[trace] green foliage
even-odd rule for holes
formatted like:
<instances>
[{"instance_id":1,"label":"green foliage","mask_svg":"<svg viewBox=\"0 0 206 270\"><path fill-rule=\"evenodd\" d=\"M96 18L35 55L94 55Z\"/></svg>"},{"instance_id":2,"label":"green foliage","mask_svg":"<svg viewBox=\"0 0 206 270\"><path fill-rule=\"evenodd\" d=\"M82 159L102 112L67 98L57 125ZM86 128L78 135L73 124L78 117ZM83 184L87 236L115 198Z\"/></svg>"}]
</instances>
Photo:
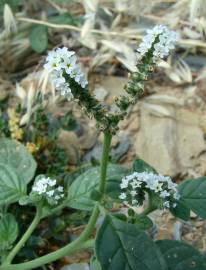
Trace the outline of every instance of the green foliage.
<instances>
[{"instance_id":1,"label":"green foliage","mask_svg":"<svg viewBox=\"0 0 206 270\"><path fill-rule=\"evenodd\" d=\"M29 39L30 45L33 50L38 53L42 53L47 49L48 41L48 36L47 32L48 30L46 26L37 26L33 27L29 35Z\"/></svg>"},{"instance_id":2,"label":"green foliage","mask_svg":"<svg viewBox=\"0 0 206 270\"><path fill-rule=\"evenodd\" d=\"M171 208L170 211L174 216L181 219L186 221L189 220L190 216L190 210L187 206L186 207L183 203L181 198L179 202L178 202L176 207L175 208Z\"/></svg>"},{"instance_id":3,"label":"green foliage","mask_svg":"<svg viewBox=\"0 0 206 270\"><path fill-rule=\"evenodd\" d=\"M205 270L206 268L206 258L203 257L200 253L200 252L195 249L191 246L185 243L177 241L167 240L161 240L156 242L156 244L161 251L168 265L168 270Z\"/></svg>"},{"instance_id":4,"label":"green foliage","mask_svg":"<svg viewBox=\"0 0 206 270\"><path fill-rule=\"evenodd\" d=\"M16 174L14 170L11 166L2 164L0 162L0 205L8 205L19 200L26 192L26 183Z\"/></svg>"},{"instance_id":5,"label":"green foliage","mask_svg":"<svg viewBox=\"0 0 206 270\"><path fill-rule=\"evenodd\" d=\"M68 131L76 129L78 126L78 124L76 120L73 115L69 112L67 113L61 117L59 119L59 127L60 127L65 130L69 130Z\"/></svg>"},{"instance_id":6,"label":"green foliage","mask_svg":"<svg viewBox=\"0 0 206 270\"><path fill-rule=\"evenodd\" d=\"M104 221L97 235L95 247L96 254L97 258L100 263L103 270L126 270L124 269L133 270L166 270L168 269L165 261L159 250L156 246L154 242L142 231L138 229L136 225L129 224L111 216L107 216Z\"/></svg>"},{"instance_id":7,"label":"green foliage","mask_svg":"<svg viewBox=\"0 0 206 270\"><path fill-rule=\"evenodd\" d=\"M0 3L0 10L2 10L5 4L7 4L14 10L16 10L18 6L22 3L22 0L1 0Z\"/></svg>"},{"instance_id":8,"label":"green foliage","mask_svg":"<svg viewBox=\"0 0 206 270\"><path fill-rule=\"evenodd\" d=\"M189 209L190 209L203 219L206 219L206 177L199 177L201 178L185 180L181 183L178 188L181 196L179 206L179 208L177 208L176 215L181 218L181 210L183 217L189 218Z\"/></svg>"},{"instance_id":9,"label":"green foliage","mask_svg":"<svg viewBox=\"0 0 206 270\"><path fill-rule=\"evenodd\" d=\"M68 156L65 150L59 145L57 145L57 140L60 130L72 130L77 129L78 125L75 119L71 113L67 113L63 116L55 117L50 113L45 111L41 105L33 114L30 121L29 126L26 127L25 134L25 140L33 142L41 148L35 153L35 158L38 163L38 174L48 174L58 178L62 177L67 169L69 162Z\"/></svg>"},{"instance_id":10,"label":"green foliage","mask_svg":"<svg viewBox=\"0 0 206 270\"><path fill-rule=\"evenodd\" d=\"M141 216L137 216L135 220L135 223L134 223L139 229L144 230L150 229L153 225L153 224L152 220L148 217L144 215L139 215Z\"/></svg>"},{"instance_id":11,"label":"green foliage","mask_svg":"<svg viewBox=\"0 0 206 270\"><path fill-rule=\"evenodd\" d=\"M133 163L133 171L135 171L139 173L145 172L149 172L157 174L157 171L151 166L141 159L136 159Z\"/></svg>"},{"instance_id":12,"label":"green foliage","mask_svg":"<svg viewBox=\"0 0 206 270\"><path fill-rule=\"evenodd\" d=\"M16 221L14 216L11 214L5 214L0 220L0 252L10 249L12 245L15 241L18 235L18 225ZM1 253L0 255L1 257Z\"/></svg>"},{"instance_id":13,"label":"green foliage","mask_svg":"<svg viewBox=\"0 0 206 270\"><path fill-rule=\"evenodd\" d=\"M94 256L93 255L90 261L90 270L102 270L101 267L101 266L96 257Z\"/></svg>"},{"instance_id":14,"label":"green foliage","mask_svg":"<svg viewBox=\"0 0 206 270\"><path fill-rule=\"evenodd\" d=\"M10 167L13 175L16 174L17 175L15 178L20 179L18 180L22 183L18 185L20 186L25 185L29 183L32 179L34 175L36 168L36 163L32 156L23 145L18 142L4 138L0 139L0 163L2 164L1 168L5 165ZM13 178L15 177L14 176L11 177Z\"/></svg>"},{"instance_id":15,"label":"green foliage","mask_svg":"<svg viewBox=\"0 0 206 270\"><path fill-rule=\"evenodd\" d=\"M68 206L77 209L91 211L94 205L94 201L91 198L91 194L93 190L97 189L99 180L100 167L95 167L89 169L82 174L78 176L68 189ZM111 164L108 167L107 175L107 179L106 194L114 200L118 200L118 196L120 193L120 188L119 186L122 178L127 174L128 170L120 166Z\"/></svg>"},{"instance_id":16,"label":"green foliage","mask_svg":"<svg viewBox=\"0 0 206 270\"><path fill-rule=\"evenodd\" d=\"M49 18L49 22L57 24L67 24L76 26L80 25L83 21L82 17L76 17L71 14L72 13L67 12L59 15L54 16L50 16Z\"/></svg>"},{"instance_id":17,"label":"green foliage","mask_svg":"<svg viewBox=\"0 0 206 270\"><path fill-rule=\"evenodd\" d=\"M64 149L58 146L53 143L49 143L45 149L37 156L36 157L37 160L39 165L38 169L38 173L42 174L40 173L47 172L45 173L59 178L64 174L69 162L69 160Z\"/></svg>"}]
</instances>

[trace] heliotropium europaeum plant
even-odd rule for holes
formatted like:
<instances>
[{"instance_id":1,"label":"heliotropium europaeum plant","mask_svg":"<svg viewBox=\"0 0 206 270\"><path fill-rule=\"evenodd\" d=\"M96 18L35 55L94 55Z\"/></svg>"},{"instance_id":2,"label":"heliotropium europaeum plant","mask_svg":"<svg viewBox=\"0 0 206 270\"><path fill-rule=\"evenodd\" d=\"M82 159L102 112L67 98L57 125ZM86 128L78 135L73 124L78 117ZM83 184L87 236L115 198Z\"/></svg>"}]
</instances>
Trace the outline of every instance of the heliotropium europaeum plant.
<instances>
[{"instance_id":1,"label":"heliotropium europaeum plant","mask_svg":"<svg viewBox=\"0 0 206 270\"><path fill-rule=\"evenodd\" d=\"M119 96L115 99L116 110L110 110L109 106L96 100L88 88L88 82L78 65L75 53L64 47L56 49L48 54L44 67L48 72L58 94L69 100L77 101L80 106L89 116L96 119L97 126L104 134L104 139L100 166L91 167L78 176L68 187L60 185L57 180L45 175L38 175L31 186L31 190L27 194L27 185L35 175L36 164L32 157L23 146L16 142L5 139L0 139L0 205L4 211L0 220L0 237L1 263L0 270L19 270L34 269L57 260L78 250L90 248L93 252L90 264L90 270L183 270L187 269L206 270L206 259L200 252L184 242L169 240L156 241L148 236L147 230L154 224L150 217L150 213L156 210L169 211L176 217L185 220L189 219L191 210L204 219L206 218L206 178L202 177L195 180L191 179L183 181L180 185L175 184L170 177L159 174L155 169L142 160L136 159L130 169L118 165L109 163L109 154L112 137L118 130L119 121L126 117L127 111L130 105L134 104L144 91L144 84L160 60L168 56L177 41L177 34L164 26L157 26L148 31L137 51L137 70L130 75L129 81L125 87L125 95ZM89 220L83 231L76 239L59 249L30 261L15 264L13 261L42 219L52 215L66 207L91 212ZM18 225L14 215L6 211L8 205L17 201L21 205L33 205L36 209L36 214L31 224L23 235L18 236ZM118 203L128 209L127 214L116 213L110 210L114 202ZM103 222L93 238L95 226L100 215L103 217ZM140 206L145 208L142 212L136 211Z\"/></svg>"}]
</instances>

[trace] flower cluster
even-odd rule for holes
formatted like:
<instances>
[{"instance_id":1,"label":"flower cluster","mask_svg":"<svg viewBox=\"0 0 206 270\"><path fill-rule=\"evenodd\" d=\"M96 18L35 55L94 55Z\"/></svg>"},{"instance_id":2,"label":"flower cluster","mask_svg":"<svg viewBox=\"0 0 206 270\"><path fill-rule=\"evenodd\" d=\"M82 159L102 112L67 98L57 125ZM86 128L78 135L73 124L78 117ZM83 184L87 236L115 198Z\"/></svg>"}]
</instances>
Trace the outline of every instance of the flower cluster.
<instances>
[{"instance_id":1,"label":"flower cluster","mask_svg":"<svg viewBox=\"0 0 206 270\"><path fill-rule=\"evenodd\" d=\"M134 171L134 173L123 178L120 186L123 192L121 193L119 197L125 204L129 204L133 206L143 205L142 204L145 198L145 193L153 193L157 195L161 200L162 204L162 208L175 208L180 197L177 188L177 184L173 183L170 177L164 176L160 174L157 174L145 172L139 173Z\"/></svg>"},{"instance_id":2,"label":"flower cluster","mask_svg":"<svg viewBox=\"0 0 206 270\"><path fill-rule=\"evenodd\" d=\"M51 205L57 204L64 196L64 191L62 186L57 186L57 181L48 177L46 177L42 175L43 176L38 177L33 185L31 195L34 196L36 195L41 197L43 198Z\"/></svg>"},{"instance_id":3,"label":"flower cluster","mask_svg":"<svg viewBox=\"0 0 206 270\"><path fill-rule=\"evenodd\" d=\"M147 34L143 39L137 50L138 54L138 57L140 60L149 53L153 54L152 55L152 59L154 63L158 62L159 59L163 59L165 57L169 55L170 50L171 50L175 48L175 43L176 43L178 39L178 34L174 31L170 30L165 26L161 25L157 25L159 26L156 26L152 29L147 30Z\"/></svg>"},{"instance_id":4,"label":"flower cluster","mask_svg":"<svg viewBox=\"0 0 206 270\"><path fill-rule=\"evenodd\" d=\"M23 136L23 131L19 126L20 119L19 118L16 113L15 109L8 109L9 123L9 129L11 134L11 138L18 140L22 140Z\"/></svg>"},{"instance_id":5,"label":"flower cluster","mask_svg":"<svg viewBox=\"0 0 206 270\"><path fill-rule=\"evenodd\" d=\"M60 95L67 97L68 99L72 99L73 97L69 82L65 78L65 76L69 76L69 78L74 80L77 83L83 88L85 88L88 82L86 80L84 75L79 68L76 63L77 59L75 55L75 52L67 50L69 49L65 47L61 48L57 48L56 50L52 51L49 52L46 58L46 63L44 64L44 68L50 73L52 82L54 83L55 88L59 91Z\"/></svg>"}]
</instances>

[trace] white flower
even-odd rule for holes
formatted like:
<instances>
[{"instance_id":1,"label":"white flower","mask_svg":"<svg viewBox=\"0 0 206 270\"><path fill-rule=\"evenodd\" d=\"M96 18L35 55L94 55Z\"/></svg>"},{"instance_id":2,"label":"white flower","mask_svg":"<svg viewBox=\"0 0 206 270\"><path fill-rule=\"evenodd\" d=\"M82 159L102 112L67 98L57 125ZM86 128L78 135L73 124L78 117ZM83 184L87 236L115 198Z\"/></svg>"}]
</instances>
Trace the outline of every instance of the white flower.
<instances>
[{"instance_id":1,"label":"white flower","mask_svg":"<svg viewBox=\"0 0 206 270\"><path fill-rule=\"evenodd\" d=\"M75 53L74 51L69 51L67 47L62 47L64 48L57 48L55 52L56 52L59 57L64 58L62 59L68 58L76 54Z\"/></svg>"},{"instance_id":2,"label":"white flower","mask_svg":"<svg viewBox=\"0 0 206 270\"><path fill-rule=\"evenodd\" d=\"M56 185L56 179L52 180L54 179L47 178L48 180L48 185L52 187Z\"/></svg>"},{"instance_id":3,"label":"white flower","mask_svg":"<svg viewBox=\"0 0 206 270\"><path fill-rule=\"evenodd\" d=\"M160 196L161 198L165 198L171 195L170 194L170 193L165 190L163 191L161 191Z\"/></svg>"},{"instance_id":4,"label":"white flower","mask_svg":"<svg viewBox=\"0 0 206 270\"><path fill-rule=\"evenodd\" d=\"M57 88L64 84L66 81L64 77L63 76L63 72L61 70L59 71L54 70L51 74L51 78L53 83L54 83L55 87L57 87Z\"/></svg>"},{"instance_id":5,"label":"white flower","mask_svg":"<svg viewBox=\"0 0 206 270\"><path fill-rule=\"evenodd\" d=\"M47 62L44 64L44 68L49 72L52 72L54 70L60 71L61 70L61 66L60 65L61 59L55 51L50 51L48 54L47 58L46 59Z\"/></svg>"},{"instance_id":6,"label":"white flower","mask_svg":"<svg viewBox=\"0 0 206 270\"><path fill-rule=\"evenodd\" d=\"M151 51L153 55L153 62L157 62L161 59L169 55L169 51L175 48L175 43L176 43L178 39L178 34L174 31L169 30L166 26L158 25L160 26L156 26L152 29L147 30L147 34L142 40L137 51L139 53L138 56L139 60L143 57L151 50Z\"/></svg>"},{"instance_id":7,"label":"white flower","mask_svg":"<svg viewBox=\"0 0 206 270\"><path fill-rule=\"evenodd\" d=\"M129 183L129 180L127 178L123 178L122 181L121 185L120 183L120 188L123 189L127 188Z\"/></svg>"},{"instance_id":8,"label":"white flower","mask_svg":"<svg viewBox=\"0 0 206 270\"><path fill-rule=\"evenodd\" d=\"M72 55L72 56L64 58L62 63L61 64L61 68L65 70L65 71L68 75L72 75L71 74L76 67L76 60L77 60L75 55Z\"/></svg>"},{"instance_id":9,"label":"white flower","mask_svg":"<svg viewBox=\"0 0 206 270\"><path fill-rule=\"evenodd\" d=\"M119 197L119 198L123 200L126 199L127 195L126 197L126 193L121 193Z\"/></svg>"},{"instance_id":10,"label":"white flower","mask_svg":"<svg viewBox=\"0 0 206 270\"><path fill-rule=\"evenodd\" d=\"M63 192L63 188L64 187L60 186L56 189L60 192Z\"/></svg>"},{"instance_id":11,"label":"white flower","mask_svg":"<svg viewBox=\"0 0 206 270\"><path fill-rule=\"evenodd\" d=\"M50 197L52 197L54 194L54 190L51 190L45 193Z\"/></svg>"},{"instance_id":12,"label":"white flower","mask_svg":"<svg viewBox=\"0 0 206 270\"><path fill-rule=\"evenodd\" d=\"M132 205L138 205L138 200L134 199L132 201Z\"/></svg>"},{"instance_id":13,"label":"white flower","mask_svg":"<svg viewBox=\"0 0 206 270\"><path fill-rule=\"evenodd\" d=\"M133 189L141 187L142 183L142 182L135 179L131 182L131 185Z\"/></svg>"},{"instance_id":14,"label":"white flower","mask_svg":"<svg viewBox=\"0 0 206 270\"><path fill-rule=\"evenodd\" d=\"M60 84L57 88L56 86L57 91L59 91L60 95L65 96L68 100L72 100L73 99L73 95L71 91L71 88L70 88L68 83L62 83L64 84Z\"/></svg>"},{"instance_id":15,"label":"white flower","mask_svg":"<svg viewBox=\"0 0 206 270\"><path fill-rule=\"evenodd\" d=\"M84 75L79 68L76 63L77 59L75 55L75 52L67 50L69 49L65 47L61 48L57 48L56 50L52 51L49 52L46 58L46 63L44 64L44 68L50 73L52 82L60 94L66 97L70 100L74 97L73 96L69 83L65 78L66 74L83 88L85 88L88 83Z\"/></svg>"},{"instance_id":16,"label":"white flower","mask_svg":"<svg viewBox=\"0 0 206 270\"><path fill-rule=\"evenodd\" d=\"M57 183L56 179L52 179L49 177L42 176L42 177L37 180L36 181L33 186L32 189L32 193L36 193L46 199L49 204L57 204L60 199L63 198L64 194L63 193L63 187L61 186L56 187Z\"/></svg>"},{"instance_id":17,"label":"white flower","mask_svg":"<svg viewBox=\"0 0 206 270\"><path fill-rule=\"evenodd\" d=\"M135 195L137 195L137 191L136 190L132 190L130 193L133 198Z\"/></svg>"},{"instance_id":18,"label":"white flower","mask_svg":"<svg viewBox=\"0 0 206 270\"><path fill-rule=\"evenodd\" d=\"M180 198L180 194L177 192L176 191L173 195L174 199L179 200Z\"/></svg>"},{"instance_id":19,"label":"white flower","mask_svg":"<svg viewBox=\"0 0 206 270\"><path fill-rule=\"evenodd\" d=\"M170 208L170 202L169 201L165 201L163 204L163 207L166 208Z\"/></svg>"},{"instance_id":20,"label":"white flower","mask_svg":"<svg viewBox=\"0 0 206 270\"><path fill-rule=\"evenodd\" d=\"M176 202L180 199L180 195L177 189L177 184L173 183L170 177L159 174L144 172L141 173L135 172L130 175L124 177L120 185L121 189L124 189L124 192L118 197L123 200L128 199L128 204L134 205L134 200L137 200L139 204L142 204L144 199L145 199L144 194L150 192L154 192L162 199L163 207L166 208L177 206Z\"/></svg>"},{"instance_id":21,"label":"white flower","mask_svg":"<svg viewBox=\"0 0 206 270\"><path fill-rule=\"evenodd\" d=\"M154 188L155 192L163 191L162 190L163 183L158 183L155 188L155 190Z\"/></svg>"}]
</instances>

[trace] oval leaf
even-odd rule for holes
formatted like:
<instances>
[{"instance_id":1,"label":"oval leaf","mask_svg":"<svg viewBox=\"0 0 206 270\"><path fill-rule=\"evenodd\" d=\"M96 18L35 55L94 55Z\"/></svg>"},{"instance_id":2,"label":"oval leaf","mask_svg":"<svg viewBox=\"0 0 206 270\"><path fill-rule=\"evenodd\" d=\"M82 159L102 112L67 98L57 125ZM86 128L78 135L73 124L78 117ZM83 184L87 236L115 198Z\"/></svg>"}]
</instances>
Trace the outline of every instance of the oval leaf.
<instances>
[{"instance_id":1,"label":"oval leaf","mask_svg":"<svg viewBox=\"0 0 206 270\"><path fill-rule=\"evenodd\" d=\"M204 219L206 219L206 177L202 177L195 179L191 179L183 181L179 186L178 189L181 196L180 201L184 206L185 207L190 209L198 215Z\"/></svg>"},{"instance_id":2,"label":"oval leaf","mask_svg":"<svg viewBox=\"0 0 206 270\"><path fill-rule=\"evenodd\" d=\"M0 220L0 250L3 251L10 249L12 244L14 243L18 235L18 225L16 221L14 216L11 214L5 214Z\"/></svg>"},{"instance_id":3,"label":"oval leaf","mask_svg":"<svg viewBox=\"0 0 206 270\"><path fill-rule=\"evenodd\" d=\"M23 183L29 183L33 177L36 169L36 163L32 156L23 145L16 141L11 140L3 138L4 139L0 139L0 163L7 165L8 165L13 168L13 169L19 177Z\"/></svg>"},{"instance_id":4,"label":"oval leaf","mask_svg":"<svg viewBox=\"0 0 206 270\"><path fill-rule=\"evenodd\" d=\"M144 172L148 172L157 174L157 171L151 166L141 159L136 159L133 163L133 171L140 173Z\"/></svg>"},{"instance_id":5,"label":"oval leaf","mask_svg":"<svg viewBox=\"0 0 206 270\"><path fill-rule=\"evenodd\" d=\"M170 211L174 216L181 219L186 221L190 219L190 209L183 204L181 200L180 199L177 203L177 206L175 208L171 208Z\"/></svg>"},{"instance_id":6,"label":"oval leaf","mask_svg":"<svg viewBox=\"0 0 206 270\"><path fill-rule=\"evenodd\" d=\"M177 241L171 240L160 240L156 242L156 244L161 251L168 265L169 270L198 270L202 270L206 269L206 261L204 257L200 254L200 252L195 249L191 246L185 243Z\"/></svg>"},{"instance_id":7,"label":"oval leaf","mask_svg":"<svg viewBox=\"0 0 206 270\"><path fill-rule=\"evenodd\" d=\"M45 26L35 26L31 31L29 36L29 40L31 48L35 51L35 52L40 53L44 52L47 48L48 42L47 27Z\"/></svg>"},{"instance_id":8,"label":"oval leaf","mask_svg":"<svg viewBox=\"0 0 206 270\"><path fill-rule=\"evenodd\" d=\"M6 165L0 163L0 205L5 205L18 201L21 197L25 195L26 191L26 184L22 181L21 180L15 172L10 166Z\"/></svg>"},{"instance_id":9,"label":"oval leaf","mask_svg":"<svg viewBox=\"0 0 206 270\"><path fill-rule=\"evenodd\" d=\"M94 206L94 202L91 198L91 193L98 187L100 171L100 167L91 168L76 178L69 188L68 193L68 206L76 209L85 210L92 210L93 206ZM121 179L127 174L128 170L120 166L116 165L110 164L107 171L107 182L106 191L107 195L114 199L114 200L118 200L118 196L120 193L120 187Z\"/></svg>"},{"instance_id":10,"label":"oval leaf","mask_svg":"<svg viewBox=\"0 0 206 270\"><path fill-rule=\"evenodd\" d=\"M154 242L142 231L138 229L135 225L129 224L111 216L107 216L104 221L97 235L96 243L95 248L97 258L100 263L103 270L159 270L166 270L168 269L165 261L159 250L156 246Z\"/></svg>"}]
</instances>

